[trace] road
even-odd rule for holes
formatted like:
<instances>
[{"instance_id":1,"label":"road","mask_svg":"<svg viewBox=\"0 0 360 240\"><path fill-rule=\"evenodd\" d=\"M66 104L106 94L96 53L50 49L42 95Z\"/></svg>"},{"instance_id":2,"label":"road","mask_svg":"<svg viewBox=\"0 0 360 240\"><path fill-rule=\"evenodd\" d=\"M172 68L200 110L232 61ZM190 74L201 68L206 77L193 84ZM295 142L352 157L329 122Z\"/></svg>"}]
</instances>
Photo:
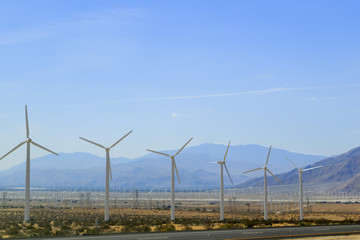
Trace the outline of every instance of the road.
<instances>
[{"instance_id":1,"label":"road","mask_svg":"<svg viewBox=\"0 0 360 240\"><path fill-rule=\"evenodd\" d=\"M98 239L113 240L117 239L124 240L159 240L163 239L176 240L198 240L202 239L215 240L222 240L226 239L230 240L261 239L274 239L296 237L304 237L333 235L356 234L360 234L360 225L339 225L335 226L317 226L295 227L264 228L243 229L229 230L220 230L198 231L191 231L152 233L115 234L74 237L41 238L41 239L72 240L87 239L85 240Z\"/></svg>"}]
</instances>

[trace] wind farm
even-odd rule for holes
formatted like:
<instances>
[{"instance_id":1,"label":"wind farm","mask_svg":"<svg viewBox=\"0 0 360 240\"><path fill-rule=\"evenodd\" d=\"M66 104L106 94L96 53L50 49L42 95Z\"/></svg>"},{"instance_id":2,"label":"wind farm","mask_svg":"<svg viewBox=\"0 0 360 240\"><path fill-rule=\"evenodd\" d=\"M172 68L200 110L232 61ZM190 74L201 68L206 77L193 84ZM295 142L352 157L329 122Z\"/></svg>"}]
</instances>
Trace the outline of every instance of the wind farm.
<instances>
[{"instance_id":1,"label":"wind farm","mask_svg":"<svg viewBox=\"0 0 360 240\"><path fill-rule=\"evenodd\" d=\"M234 169L236 158L232 154L240 146L233 146L229 154L231 141L226 145L220 145L218 156L225 150L223 160L214 162L220 165L220 175L218 169L208 176L220 176L220 189L204 184L197 186L193 181L189 186L189 173L183 181L187 184L181 187L180 175L175 159L183 151L180 163L185 162L190 167L198 162L202 164L200 151L193 147L185 149L194 138L191 138L173 154L147 149L148 152L170 158L171 162L170 189L168 184L158 185L146 184L141 186L121 187L114 185L110 189L110 180L114 179L110 159L110 151L130 134L132 130L108 147L82 137L80 139L105 150L105 188L83 187L79 186L48 188L50 187L33 188L30 195L30 185L27 181L25 191L10 187L0 187L0 195L2 195L0 220L4 222L17 222L20 209L25 205L24 224L11 225L10 230L2 229L5 225L0 225L2 236L39 236L111 233L199 230L231 228L247 228L257 226L278 226L273 221L278 222L282 226L292 226L294 217L299 217L297 225L319 224L325 216L327 223L340 224L347 223L349 215L355 221L360 221L355 217L359 212L360 192L342 192L325 184L316 184L307 178L304 192L303 173L319 172L323 163L328 172L335 160L330 158L317 161L313 159L313 164L300 169L289 157L285 157L298 172L298 180L292 181L295 171L289 168L289 172L275 175L269 168L272 145L268 149L248 146L251 156L260 150L267 155L264 166L243 172L243 174L264 170L263 187L259 186L256 178L244 180L235 184L226 165L230 156L230 168ZM163 178L155 172L162 170L159 164L164 165L162 157L154 162L154 154L149 154L150 159L142 158L136 161L118 161L114 168L116 172L125 168L128 172L135 164L137 175L142 173L140 166L147 164L145 168L152 167L152 178ZM26 143L31 143L53 154L57 154L32 141L29 137L29 128L27 106L25 106L27 140L18 145L2 157L2 159ZM340 155L334 159L352 158L358 156L360 162L360 149L353 149L347 153ZM89 164L89 168L84 168L88 173L100 167L98 160L88 162L88 157L80 165ZM44 159L41 163L34 159L36 171L53 160ZM285 184L275 184L272 180L268 186L267 172L279 183L283 180ZM231 184L224 186L224 167ZM61 229L44 232L47 225L44 221L53 222L49 229ZM212 154L205 156L205 161L210 158L217 146L211 144ZM30 152L28 150L25 168L29 169ZM73 157L68 163L58 160L64 164L78 165ZM27 226L38 223L42 226L27 230ZM209 153L209 145L204 145L200 150ZM304 156L286 152L293 158L299 158ZM275 156L284 155L283 151L275 150ZM175 173L180 186L175 190ZM29 198L32 204L32 214L30 215ZM63 168L69 176L69 166ZM170 221L165 219L170 209ZM107 230L106 225L112 223L112 228ZM259 162L266 155L259 154ZM185 172L183 163L180 172ZM69 222L78 226L67 226ZM298 184L298 192L293 191ZM29 179L28 170L25 179ZM80 170L75 170L76 177ZM122 174L115 173L115 178ZM259 218L263 213L263 221ZM175 209L178 215L175 219ZM304 220L304 210L307 216ZM190 161L183 160L190 157ZM94 183L94 176L90 179ZM98 211L104 209L103 214ZM49 221L56 218L58 221ZM240 164L240 169L245 168ZM198 172L195 178L200 176ZM132 223L127 222L130 218Z\"/></svg>"},{"instance_id":2,"label":"wind farm","mask_svg":"<svg viewBox=\"0 0 360 240\"><path fill-rule=\"evenodd\" d=\"M1 2L0 14L0 238L69 238L176 239L264 239L272 237L291 238L359 234L360 222L360 131L359 64L360 54L358 29L360 1L263 1L123 1L19 0Z\"/></svg>"}]
</instances>

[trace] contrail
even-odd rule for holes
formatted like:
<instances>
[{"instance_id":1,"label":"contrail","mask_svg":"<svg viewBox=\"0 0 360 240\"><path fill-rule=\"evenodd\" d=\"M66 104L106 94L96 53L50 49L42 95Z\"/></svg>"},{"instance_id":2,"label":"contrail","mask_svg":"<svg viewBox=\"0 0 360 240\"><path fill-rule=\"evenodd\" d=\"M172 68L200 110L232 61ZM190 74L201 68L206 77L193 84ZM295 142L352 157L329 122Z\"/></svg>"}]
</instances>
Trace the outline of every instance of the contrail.
<instances>
[{"instance_id":1,"label":"contrail","mask_svg":"<svg viewBox=\"0 0 360 240\"><path fill-rule=\"evenodd\" d=\"M345 85L329 86L307 87L292 87L294 88L281 87L266 89L259 90L243 91L227 93L220 93L200 95L177 96L171 97L165 97L147 98L129 99L104 102L85 104L62 105L58 107L73 107L92 106L99 105L114 104L126 102L146 102L165 101L178 100L193 99L212 98L225 97L245 95L262 95L271 93L291 91L317 90L327 89L348 88L360 87L360 84L354 84L352 85Z\"/></svg>"},{"instance_id":2,"label":"contrail","mask_svg":"<svg viewBox=\"0 0 360 240\"><path fill-rule=\"evenodd\" d=\"M308 87L297 87L291 88L281 87L266 89L258 90L244 91L228 93L222 93L212 94L200 95L180 96L170 97L148 98L139 99L127 100L128 101L141 101L145 102L149 101L158 101L171 100L192 99L208 98L225 97L231 96L248 95L262 95L270 93L281 92L290 91L311 90L332 89L341 88L360 87L360 84L354 84L352 85L346 85L330 86Z\"/></svg>"}]
</instances>

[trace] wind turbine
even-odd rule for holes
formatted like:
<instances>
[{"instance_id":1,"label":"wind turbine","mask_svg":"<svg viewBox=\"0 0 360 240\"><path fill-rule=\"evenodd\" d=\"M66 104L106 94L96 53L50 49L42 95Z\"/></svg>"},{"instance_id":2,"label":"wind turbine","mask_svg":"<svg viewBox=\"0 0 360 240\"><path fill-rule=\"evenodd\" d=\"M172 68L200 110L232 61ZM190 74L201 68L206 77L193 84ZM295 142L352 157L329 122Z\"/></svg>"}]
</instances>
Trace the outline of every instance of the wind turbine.
<instances>
[{"instance_id":1,"label":"wind turbine","mask_svg":"<svg viewBox=\"0 0 360 240\"><path fill-rule=\"evenodd\" d=\"M146 150L154 153L166 156L171 158L171 221L174 221L175 219L175 190L174 171L175 168L177 176L179 183L180 184L181 184L178 172L176 165L175 158L186 146L193 138L191 138L182 148L178 150L175 154L171 155L164 153L147 149Z\"/></svg>"},{"instance_id":2,"label":"wind turbine","mask_svg":"<svg viewBox=\"0 0 360 240\"><path fill-rule=\"evenodd\" d=\"M227 149L225 154L224 159L223 161L217 162L221 167L221 176L220 193L220 220L224 220L224 189L223 172L223 168L224 166L226 170L230 180L233 185L233 182L230 175L225 163L227 155L231 141L229 141Z\"/></svg>"},{"instance_id":3,"label":"wind turbine","mask_svg":"<svg viewBox=\"0 0 360 240\"><path fill-rule=\"evenodd\" d=\"M29 136L29 127L27 109L27 105L25 105L26 125L26 140L18 145L9 152L2 157L0 159L1 160L20 147L24 144L26 143L27 144L26 165L26 170L25 191L25 208L24 221L27 221L26 222L30 220L30 143L40 148L53 154L58 155L58 154L34 142Z\"/></svg>"},{"instance_id":4,"label":"wind turbine","mask_svg":"<svg viewBox=\"0 0 360 240\"><path fill-rule=\"evenodd\" d=\"M101 148L105 149L106 153L106 175L105 194L105 221L108 221L109 219L109 173L112 181L111 165L110 162L110 149L117 145L120 142L132 132L132 130L129 132L124 136L112 145L109 147L104 147L104 146L94 142L81 137L78 137L81 139L97 146Z\"/></svg>"},{"instance_id":5,"label":"wind turbine","mask_svg":"<svg viewBox=\"0 0 360 240\"><path fill-rule=\"evenodd\" d=\"M262 167L255 169L244 172L243 174L259 170L263 169L264 171L264 220L268 220L268 207L267 190L267 172L268 172L280 183L281 183L279 179L275 177L275 176L267 167L271 150L271 146L272 147L270 144L269 152L268 153L266 162L264 167Z\"/></svg>"},{"instance_id":6,"label":"wind turbine","mask_svg":"<svg viewBox=\"0 0 360 240\"><path fill-rule=\"evenodd\" d=\"M302 178L302 174L303 172L315 169L322 167L323 166L319 166L305 169L301 169L296 166L289 158L285 156L285 157L291 164L295 166L299 172L299 195L300 213L300 220L303 220L303 193Z\"/></svg>"}]
</instances>

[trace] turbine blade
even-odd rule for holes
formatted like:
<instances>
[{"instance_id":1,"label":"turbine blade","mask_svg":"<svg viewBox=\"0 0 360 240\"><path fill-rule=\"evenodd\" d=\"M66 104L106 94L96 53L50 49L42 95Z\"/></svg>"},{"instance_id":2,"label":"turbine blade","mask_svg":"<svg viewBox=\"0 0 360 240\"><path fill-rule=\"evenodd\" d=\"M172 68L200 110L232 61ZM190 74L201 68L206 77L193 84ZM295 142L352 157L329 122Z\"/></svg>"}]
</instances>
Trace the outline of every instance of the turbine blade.
<instances>
[{"instance_id":1,"label":"turbine blade","mask_svg":"<svg viewBox=\"0 0 360 240\"><path fill-rule=\"evenodd\" d=\"M225 162L229 148L231 141L229 141L228 145L224 158L224 164Z\"/></svg>"},{"instance_id":2,"label":"turbine blade","mask_svg":"<svg viewBox=\"0 0 360 240\"><path fill-rule=\"evenodd\" d=\"M145 150L158 154L163 155L169 157L171 157L171 155L164 153L159 152L147 149Z\"/></svg>"},{"instance_id":3,"label":"turbine blade","mask_svg":"<svg viewBox=\"0 0 360 240\"><path fill-rule=\"evenodd\" d=\"M108 148L110 149L116 145L120 142L131 133L132 133L132 130L129 132L124 136L116 142L111 146Z\"/></svg>"},{"instance_id":4,"label":"turbine blade","mask_svg":"<svg viewBox=\"0 0 360 240\"><path fill-rule=\"evenodd\" d=\"M173 156L174 157L180 153L186 146L193 138L193 136L181 149L176 152Z\"/></svg>"},{"instance_id":5,"label":"turbine blade","mask_svg":"<svg viewBox=\"0 0 360 240\"><path fill-rule=\"evenodd\" d=\"M318 167L307 168L309 169L304 169L302 170L303 172L315 169L323 167L321 166L316 166Z\"/></svg>"},{"instance_id":6,"label":"turbine blade","mask_svg":"<svg viewBox=\"0 0 360 240\"><path fill-rule=\"evenodd\" d=\"M281 182L270 170L266 168L266 171L268 171L280 184Z\"/></svg>"},{"instance_id":7,"label":"turbine blade","mask_svg":"<svg viewBox=\"0 0 360 240\"><path fill-rule=\"evenodd\" d=\"M259 168L251 170L244 172L242 173L244 174L255 171L263 169L263 167L262 167L260 168Z\"/></svg>"},{"instance_id":8,"label":"turbine blade","mask_svg":"<svg viewBox=\"0 0 360 240\"><path fill-rule=\"evenodd\" d=\"M27 142L25 141L19 144L6 154L2 157L0 159L1 160L17 149L21 146Z\"/></svg>"},{"instance_id":9,"label":"turbine blade","mask_svg":"<svg viewBox=\"0 0 360 240\"><path fill-rule=\"evenodd\" d=\"M29 129L28 116L27 109L27 105L25 105L25 109L26 119L26 137L29 138Z\"/></svg>"},{"instance_id":10,"label":"turbine blade","mask_svg":"<svg viewBox=\"0 0 360 240\"><path fill-rule=\"evenodd\" d=\"M179 175L176 164L175 160L173 158L174 164L174 165L176 172L179 183L180 184L181 184Z\"/></svg>"},{"instance_id":11,"label":"turbine blade","mask_svg":"<svg viewBox=\"0 0 360 240\"><path fill-rule=\"evenodd\" d=\"M58 154L40 145L32 141L31 142L32 144L40 148L49 152L53 154L58 155Z\"/></svg>"},{"instance_id":12,"label":"turbine blade","mask_svg":"<svg viewBox=\"0 0 360 240\"><path fill-rule=\"evenodd\" d=\"M267 158L265 166L266 167L268 163L271 149L272 146L270 144L270 146Z\"/></svg>"},{"instance_id":13,"label":"turbine blade","mask_svg":"<svg viewBox=\"0 0 360 240\"><path fill-rule=\"evenodd\" d=\"M95 145L104 149L107 149L105 147L99 144L94 142L81 137L78 137L81 139Z\"/></svg>"},{"instance_id":14,"label":"turbine blade","mask_svg":"<svg viewBox=\"0 0 360 240\"><path fill-rule=\"evenodd\" d=\"M150 194L154 191L156 187L153 187L150 192L147 193Z\"/></svg>"},{"instance_id":15,"label":"turbine blade","mask_svg":"<svg viewBox=\"0 0 360 240\"><path fill-rule=\"evenodd\" d=\"M289 159L286 155L285 157L291 164L295 166L295 168L297 168L300 172L300 169Z\"/></svg>"},{"instance_id":16,"label":"turbine blade","mask_svg":"<svg viewBox=\"0 0 360 240\"><path fill-rule=\"evenodd\" d=\"M225 163L224 164L225 168L229 177L232 184L233 186L233 182L229 172Z\"/></svg>"}]
</instances>

